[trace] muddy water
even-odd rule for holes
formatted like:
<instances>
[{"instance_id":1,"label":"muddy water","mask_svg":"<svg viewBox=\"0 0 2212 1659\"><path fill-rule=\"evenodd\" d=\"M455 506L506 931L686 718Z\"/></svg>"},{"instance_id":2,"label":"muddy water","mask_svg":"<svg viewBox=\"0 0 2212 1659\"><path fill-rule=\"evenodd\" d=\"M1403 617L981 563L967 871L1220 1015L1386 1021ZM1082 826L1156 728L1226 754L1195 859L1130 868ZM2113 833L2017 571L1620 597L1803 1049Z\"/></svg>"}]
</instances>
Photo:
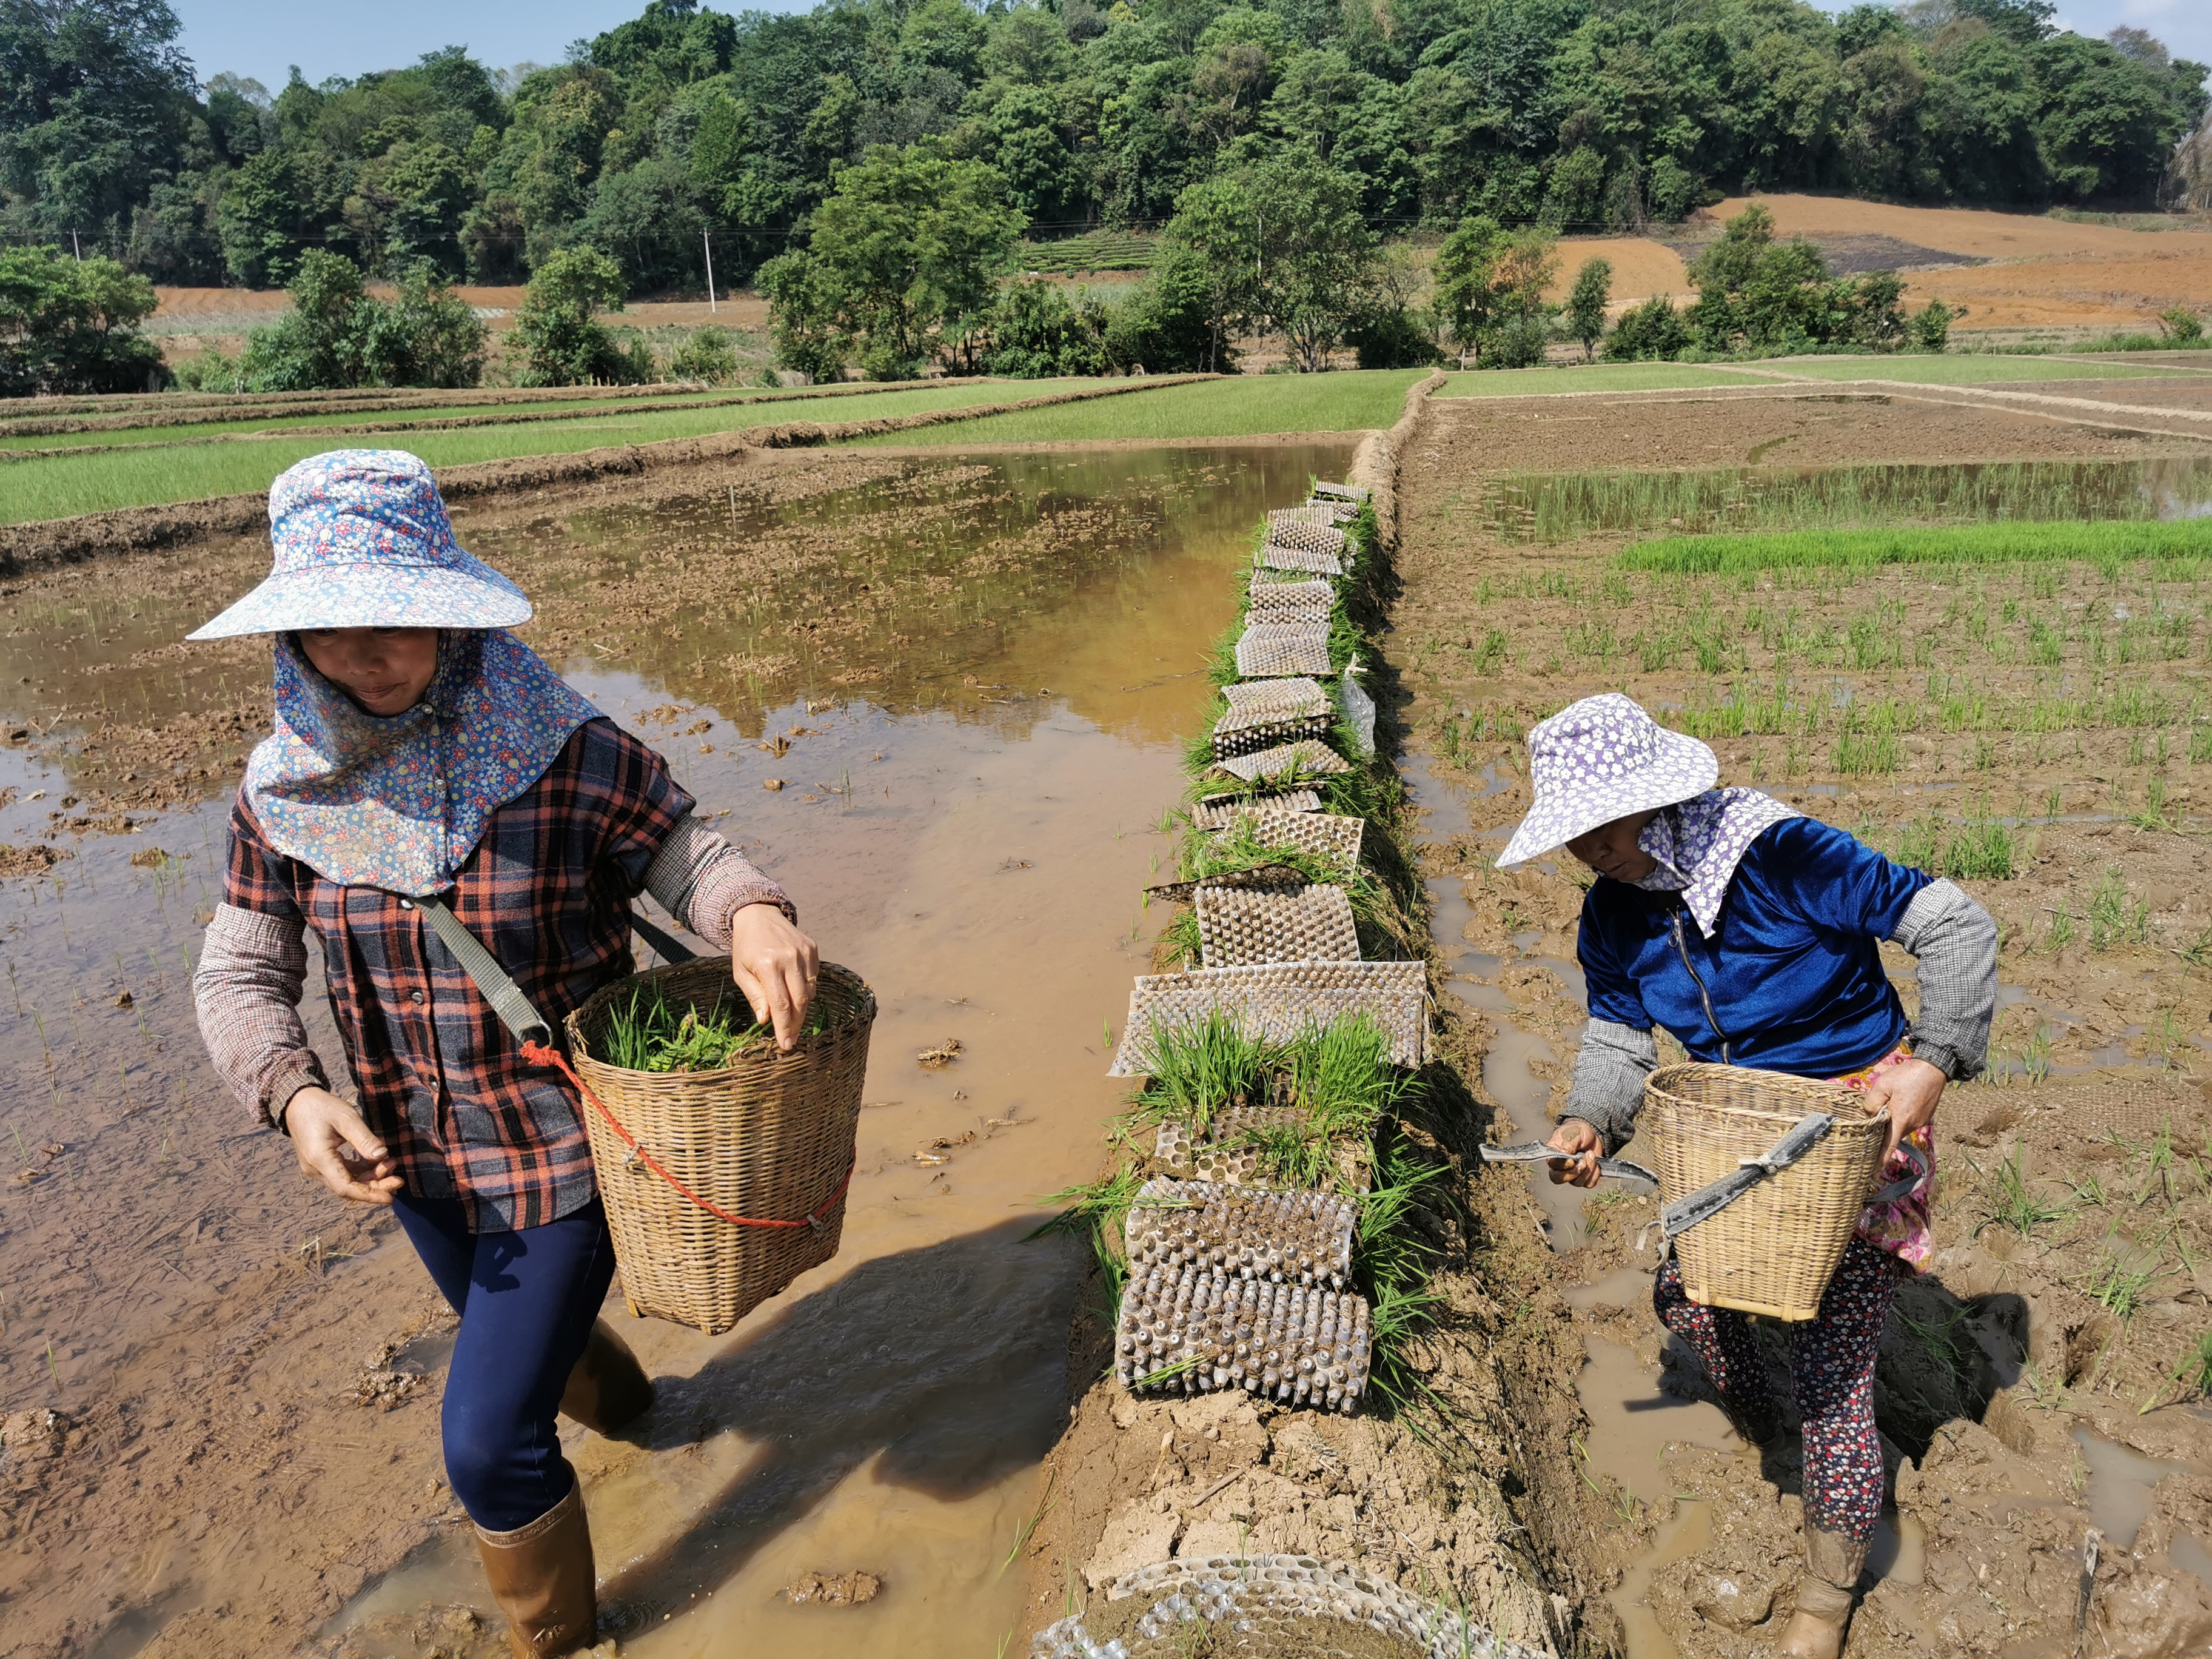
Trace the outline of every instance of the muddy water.
<instances>
[{"instance_id":1,"label":"muddy water","mask_svg":"<svg viewBox=\"0 0 2212 1659\"><path fill-rule=\"evenodd\" d=\"M1233 566L1260 512L1349 459L1343 446L1011 458L1002 464L915 464L892 483L762 514L714 499L656 520L605 511L552 522L461 524L470 544L547 590L545 643L579 690L659 747L718 825L787 884L827 956L866 973L881 1000L843 1251L720 1340L617 1315L664 1394L638 1444L570 1438L588 1485L609 1622L635 1654L979 1654L1024 1622L1022 1568L1001 1569L1043 1496L1036 1466L1060 1425L1066 1331L1081 1262L1063 1243L1027 1242L1037 1196L1089 1177L1119 1091L1103 1077L1104 1048L1150 943L1136 896L1162 846L1150 828L1181 787L1174 743L1198 718L1206 645L1234 616ZM253 1348L224 1308L245 1267L280 1273L301 1249L346 1295L343 1354L253 1353L252 1394L328 1399L378 1337L406 1331L426 1288L392 1235L303 1188L282 1146L218 1093L193 1036L185 967L220 878L221 805L166 813L129 837L74 841L49 875L0 887L11 988L4 1073L13 1107L0 1146L34 1176L5 1200L0 1382L7 1407L152 1395ZM172 1618L267 1595L252 1529L367 1531L360 1505L435 1520L447 1499L377 1489L382 1438L434 1436L434 1414L416 1405L350 1427L355 1478L309 1486L291 1514L236 1513L231 1548L119 1558L81 1590L51 1589L36 1616L115 1625L107 1652L133 1652ZM891 599L826 647L793 635L805 592L767 580L720 604L698 559L680 619L576 611L592 569L649 568L662 538L767 541L811 514L806 581L830 603L890 571ZM339 1608L325 1630L380 1654L427 1654L435 1602L485 1602L460 1526L424 1526L414 1553ZM70 786L64 774L0 751L0 841L28 843ZM863 1607L796 1605L778 1593L804 1572L876 1574L883 1591ZM0 684L48 665L61 641L33 626L0 643ZM146 605L111 648L125 656L197 622ZM140 667L127 687L150 715L165 713L162 675ZM436 1370L435 1336L399 1348L398 1365ZM933 1073L913 1057L950 1037L962 1058ZM195 1501L190 1469L177 1475L179 1510Z\"/></svg>"},{"instance_id":2,"label":"muddy water","mask_svg":"<svg viewBox=\"0 0 2212 1659\"><path fill-rule=\"evenodd\" d=\"M1483 1085L1510 1119L1516 1143L1548 1139L1553 1127L1548 1115L1551 1085L1529 1070L1529 1061L1559 1059L1546 1039L1520 1026L1511 1018L1512 1005L1493 978L1508 960L1528 960L1552 969L1580 995L1582 975L1575 964L1542 957L1522 957L1518 945L1508 958L1471 951L1466 935L1472 912L1459 877L1431 877L1425 881L1432 908L1431 934L1451 973L1445 993L1486 1015L1496 1032L1483 1060ZM1451 788L1434 775L1426 750L1413 749L1401 757L1401 772L1428 842L1442 842L1467 835L1470 822L1464 805ZM1528 1191L1547 1238L1555 1249L1573 1248L1583 1242L1583 1208L1587 1194L1581 1189L1552 1183L1541 1164L1530 1166Z\"/></svg>"}]
</instances>

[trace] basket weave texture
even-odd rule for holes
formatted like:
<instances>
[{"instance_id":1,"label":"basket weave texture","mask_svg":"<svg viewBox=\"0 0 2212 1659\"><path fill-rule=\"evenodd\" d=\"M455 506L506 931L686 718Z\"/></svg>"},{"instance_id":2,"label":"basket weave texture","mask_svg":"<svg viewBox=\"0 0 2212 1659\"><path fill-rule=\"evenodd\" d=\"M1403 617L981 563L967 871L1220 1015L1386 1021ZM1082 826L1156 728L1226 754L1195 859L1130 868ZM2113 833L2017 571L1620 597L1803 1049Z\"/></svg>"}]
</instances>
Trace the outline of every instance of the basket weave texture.
<instances>
[{"instance_id":1,"label":"basket weave texture","mask_svg":"<svg viewBox=\"0 0 2212 1659\"><path fill-rule=\"evenodd\" d=\"M1389 1039L1389 1059L1395 1065L1415 1068L1425 1062L1426 966L1423 962L1339 962L1274 963L1137 977L1110 1076L1142 1076L1152 1070L1153 1030L1178 1028L1200 1023L1216 1012L1231 1017L1246 1034L1281 1042L1358 1011L1370 1015Z\"/></svg>"},{"instance_id":2,"label":"basket weave texture","mask_svg":"<svg viewBox=\"0 0 2212 1659\"><path fill-rule=\"evenodd\" d=\"M1263 848L1294 848L1333 860L1348 874L1358 863L1365 822L1363 818L1310 811L1255 811L1232 816L1224 829L1235 830L1238 817L1249 819L1254 837Z\"/></svg>"},{"instance_id":3,"label":"basket weave texture","mask_svg":"<svg viewBox=\"0 0 2212 1659\"><path fill-rule=\"evenodd\" d=\"M690 1190L734 1215L788 1221L808 1217L839 1190L853 1165L870 1036L878 1005L871 989L850 969L823 963L817 995L828 1030L800 1038L788 1054L765 1042L717 1072L656 1073L624 1070L592 1057L613 1006L638 990L707 1015L734 1000L741 1018L749 1018L726 956L653 969L602 988L567 1019L575 1069L640 1146ZM847 1203L842 1194L815 1226L736 1226L692 1204L638 1158L588 1103L583 1111L625 1293L634 1310L716 1334L732 1328L749 1310L837 1252Z\"/></svg>"},{"instance_id":4,"label":"basket weave texture","mask_svg":"<svg viewBox=\"0 0 2212 1659\"><path fill-rule=\"evenodd\" d=\"M1343 557L1349 544L1346 532L1330 525L1310 524L1297 522L1279 522L1269 525L1267 541L1279 546L1299 549Z\"/></svg>"},{"instance_id":5,"label":"basket weave texture","mask_svg":"<svg viewBox=\"0 0 2212 1659\"><path fill-rule=\"evenodd\" d=\"M1680 1236L1673 1244L1686 1293L1694 1302L1791 1321L1812 1320L1850 1239L1881 1166L1887 1142L1887 1118L1867 1111L1864 1096L1836 1085L1751 1068L1695 1063L1661 1068L1649 1079L1640 1128L1651 1146L1663 1205L1673 1203L1738 1170L1741 1159L1764 1155L1805 1114L1817 1110L1835 1114L1835 1126L1802 1159L1759 1183L1704 1224Z\"/></svg>"}]
</instances>

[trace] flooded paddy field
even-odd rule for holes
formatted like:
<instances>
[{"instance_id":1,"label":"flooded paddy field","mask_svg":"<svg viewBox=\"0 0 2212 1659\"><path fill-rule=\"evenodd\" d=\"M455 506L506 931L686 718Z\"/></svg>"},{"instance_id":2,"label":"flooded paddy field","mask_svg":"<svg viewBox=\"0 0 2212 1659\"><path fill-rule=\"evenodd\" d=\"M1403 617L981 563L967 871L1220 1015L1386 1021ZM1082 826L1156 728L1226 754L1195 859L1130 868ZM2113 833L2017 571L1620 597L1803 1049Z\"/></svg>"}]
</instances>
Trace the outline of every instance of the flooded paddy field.
<instances>
[{"instance_id":1,"label":"flooded paddy field","mask_svg":"<svg viewBox=\"0 0 2212 1659\"><path fill-rule=\"evenodd\" d=\"M2174 1654L2212 1640L2212 918L2203 854L2212 812L2212 565L2201 559L1804 567L1692 574L1626 568L1627 547L1691 532L2198 517L2212 505L2212 444L2054 426L1997 409L1783 398L1708 403L1433 403L1407 459L1393 655L1401 672L1449 1019L1480 1096L1522 1133L1543 1133L1563 1102L1585 1012L1574 957L1581 890L1559 860L1507 873L1492 862L1529 802L1521 740L1528 725L1583 695L1619 689L1718 750L1723 782L1753 784L1970 890L2000 922L2002 991L1988 1081L1948 1092L1938 1118L1937 1255L1893 1311L1875 1388L1893 1485L1850 1655L2048 1653ZM1590 1643L1644 1659L1769 1652L1798 1574L1798 1463L1794 1436L1759 1458L1729 1432L1698 1369L1650 1312L1654 1202L1623 1188L1584 1197L1498 1169L1478 1179L1474 1205L1493 1225L1492 1293L1527 1309L1521 1362L1575 1397L1559 1417L1530 1416L1528 1455L1559 1548L1597 1588L1577 1609ZM1910 1010L1911 958L1885 951ZM1778 1379L1787 1349L1772 1328L1760 1336ZM2083 1601L2083 1550L2094 1528L2097 1553Z\"/></svg>"},{"instance_id":2,"label":"flooded paddy field","mask_svg":"<svg viewBox=\"0 0 2212 1659\"><path fill-rule=\"evenodd\" d=\"M1079 1252L1028 1238L1038 1196L1090 1176L1119 1089L1104 1078L1101 1037L1152 948L1137 891L1152 873L1159 806L1177 791L1176 748L1202 709L1206 647L1237 612L1232 576L1261 509L1344 470L1349 443L927 459L883 454L753 459L643 498L615 484L476 502L455 513L462 543L515 575L540 606L525 635L605 710L658 745L718 826L786 884L827 956L865 973L882 999L843 1252L720 1340L615 1314L664 1393L635 1439L571 1443L591 1490L607 1631L635 1655L988 1653L1026 1626L1024 1575L1008 1565L1044 1498L1036 1464L1063 1428ZM7 748L0 750L6 1184L0 1202L0 1492L8 1654L488 1656L503 1646L438 1457L437 1398L452 1322L390 1222L308 1187L283 1141L218 1091L193 1030L188 971L218 893L223 817L240 761L268 719L265 646L178 641L265 569L266 541L241 537L9 580L0 598ZM865 1603L826 1606L810 1574L856 1586L875 1581ZM934 1071L914 1057L952 1038L961 1057ZM310 1030L337 1052L313 988Z\"/></svg>"}]
</instances>

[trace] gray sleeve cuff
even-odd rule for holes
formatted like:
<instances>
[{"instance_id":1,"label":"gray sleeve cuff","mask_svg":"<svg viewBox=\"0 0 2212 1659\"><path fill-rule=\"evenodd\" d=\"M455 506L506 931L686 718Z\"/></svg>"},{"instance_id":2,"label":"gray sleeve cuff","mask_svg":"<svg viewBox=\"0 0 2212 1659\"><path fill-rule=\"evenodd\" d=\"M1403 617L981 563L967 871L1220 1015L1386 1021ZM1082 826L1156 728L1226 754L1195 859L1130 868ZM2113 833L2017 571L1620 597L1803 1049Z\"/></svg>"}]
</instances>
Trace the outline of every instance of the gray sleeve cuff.
<instances>
[{"instance_id":1,"label":"gray sleeve cuff","mask_svg":"<svg viewBox=\"0 0 2212 1659\"><path fill-rule=\"evenodd\" d=\"M1646 1081L1657 1061L1656 1033L1594 1018L1588 1023L1577 1053L1565 1115L1588 1121L1604 1139L1607 1156L1614 1154L1632 1138Z\"/></svg>"},{"instance_id":2,"label":"gray sleeve cuff","mask_svg":"<svg viewBox=\"0 0 2212 1659\"><path fill-rule=\"evenodd\" d=\"M1984 1071L1997 992L1997 926L1986 910L1952 881L1936 880L1915 896L1891 938L1917 958L1921 1006L1911 1032L1914 1054L1936 1065L1954 1080L1967 1080Z\"/></svg>"},{"instance_id":3,"label":"gray sleeve cuff","mask_svg":"<svg viewBox=\"0 0 2212 1659\"><path fill-rule=\"evenodd\" d=\"M688 816L673 827L647 872L646 890L657 902L718 952L728 950L732 917L747 904L763 902L775 905L796 925L796 909L781 886L745 860L725 838L695 818Z\"/></svg>"}]
</instances>

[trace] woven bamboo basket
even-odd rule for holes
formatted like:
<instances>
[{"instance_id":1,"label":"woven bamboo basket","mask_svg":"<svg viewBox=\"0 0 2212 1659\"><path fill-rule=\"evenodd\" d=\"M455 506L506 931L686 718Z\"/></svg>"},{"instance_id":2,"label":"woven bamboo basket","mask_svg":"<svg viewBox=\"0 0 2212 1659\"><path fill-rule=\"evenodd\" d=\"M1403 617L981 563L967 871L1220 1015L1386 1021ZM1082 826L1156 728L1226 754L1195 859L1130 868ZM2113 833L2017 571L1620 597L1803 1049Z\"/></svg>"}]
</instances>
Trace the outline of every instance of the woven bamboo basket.
<instances>
[{"instance_id":1,"label":"woven bamboo basket","mask_svg":"<svg viewBox=\"0 0 2212 1659\"><path fill-rule=\"evenodd\" d=\"M619 1068L592 1057L611 1007L638 988L707 1014L734 999L747 1018L727 957L695 960L642 973L601 989L567 1019L575 1069L641 1149L692 1193L737 1217L796 1221L821 1212L815 1224L790 1227L741 1226L717 1217L678 1192L586 1102L582 1108L624 1289L633 1313L661 1317L716 1335L839 1249L847 1201L842 1188L854 1165L868 1047L877 1003L868 986L846 968L822 963L817 996L828 1029L800 1038L788 1054L764 1043L720 1071L658 1074Z\"/></svg>"},{"instance_id":2,"label":"woven bamboo basket","mask_svg":"<svg viewBox=\"0 0 2212 1659\"><path fill-rule=\"evenodd\" d=\"M1660 1068L1648 1080L1641 1127L1651 1146L1663 1204L1671 1204L1738 1170L1741 1158L1765 1154L1805 1113L1831 1111L1838 1121L1801 1161L1761 1182L1709 1220L1677 1238L1674 1247L1685 1291L1692 1301L1794 1322L1814 1319L1878 1174L1887 1141L1887 1118L1868 1112L1863 1095L1835 1085L1751 1068L1697 1063Z\"/></svg>"}]
</instances>

